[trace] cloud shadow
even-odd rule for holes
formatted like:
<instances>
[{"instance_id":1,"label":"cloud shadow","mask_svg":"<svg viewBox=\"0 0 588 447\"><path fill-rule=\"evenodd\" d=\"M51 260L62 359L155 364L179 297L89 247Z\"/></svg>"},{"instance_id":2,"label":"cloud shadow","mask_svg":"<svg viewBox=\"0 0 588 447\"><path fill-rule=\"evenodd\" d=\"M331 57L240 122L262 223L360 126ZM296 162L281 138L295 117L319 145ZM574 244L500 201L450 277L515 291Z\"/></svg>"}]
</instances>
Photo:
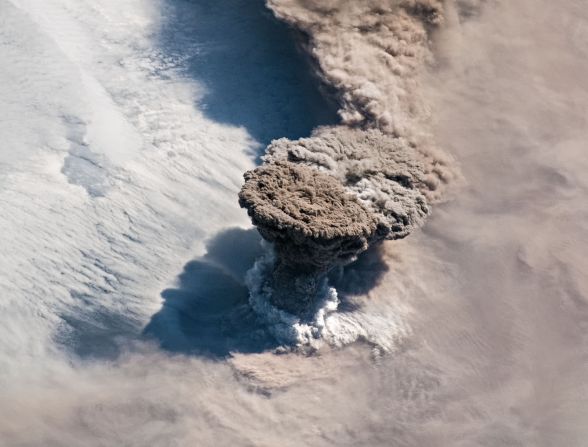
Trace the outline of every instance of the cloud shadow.
<instances>
[{"instance_id":1,"label":"cloud shadow","mask_svg":"<svg viewBox=\"0 0 588 447\"><path fill-rule=\"evenodd\" d=\"M384 259L384 248L382 243L378 243L371 246L364 252L359 255L356 261L348 265L333 270L329 276L329 281L337 290L340 301L339 311L344 312L350 312L361 306L361 300L359 298L364 296L375 287L379 285L385 274L390 268Z\"/></svg>"},{"instance_id":2,"label":"cloud shadow","mask_svg":"<svg viewBox=\"0 0 588 447\"><path fill-rule=\"evenodd\" d=\"M244 283L245 272L253 265L255 259L261 255L260 238L255 229L247 230L233 228L220 233L207 243L207 253L202 257L185 264L183 272L179 275L176 287L164 290L161 295L164 301L162 309L154 315L144 331L145 336L158 342L161 348L169 351L212 358L225 358L234 352L249 353L260 352L277 347L277 343L257 320L256 316L248 304L248 290Z\"/></svg>"},{"instance_id":3,"label":"cloud shadow","mask_svg":"<svg viewBox=\"0 0 588 447\"><path fill-rule=\"evenodd\" d=\"M157 36L161 50L172 59L183 74L199 82L206 89L204 94L199 100L198 109L215 122L245 127L250 134L260 145L260 151L273 139L284 137L293 139L309 135L315 126L337 123L336 104L321 93L320 81L313 73L310 62L296 44L300 37L285 24L275 19L262 0L167 0L163 9L163 24Z\"/></svg>"}]
</instances>

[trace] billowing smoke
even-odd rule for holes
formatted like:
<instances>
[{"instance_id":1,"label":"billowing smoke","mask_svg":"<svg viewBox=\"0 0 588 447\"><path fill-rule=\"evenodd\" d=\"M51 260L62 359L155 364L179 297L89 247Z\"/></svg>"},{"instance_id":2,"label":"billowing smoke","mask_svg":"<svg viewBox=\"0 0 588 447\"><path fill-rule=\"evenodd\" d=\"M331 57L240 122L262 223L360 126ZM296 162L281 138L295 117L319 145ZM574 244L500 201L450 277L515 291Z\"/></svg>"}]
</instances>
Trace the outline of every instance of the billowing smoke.
<instances>
[{"instance_id":1,"label":"billowing smoke","mask_svg":"<svg viewBox=\"0 0 588 447\"><path fill-rule=\"evenodd\" d=\"M442 0L366 0L358 1L336 0L268 0L267 4L279 19L284 20L307 36L305 47L317 67L317 73L326 84L333 87L340 105L339 114L344 125L363 129L375 127L391 137L403 137L409 142L416 157L420 159L429 184L429 199L440 199L445 185L457 175L451 159L434 145L428 133L429 110L422 96L419 85L422 68L433 59L430 42L432 32L444 22Z\"/></svg>"},{"instance_id":2,"label":"billowing smoke","mask_svg":"<svg viewBox=\"0 0 588 447\"><path fill-rule=\"evenodd\" d=\"M379 223L378 238L397 239L405 237L415 228L420 226L428 213L426 196L430 189L421 162L414 156L414 150L407 141L401 138L392 138L375 129L364 130L341 127L319 128L311 138L305 138L295 141L284 139L276 140L268 147L265 161L269 163L285 160L311 167L335 177L347 192L354 194Z\"/></svg>"},{"instance_id":3,"label":"billowing smoke","mask_svg":"<svg viewBox=\"0 0 588 447\"><path fill-rule=\"evenodd\" d=\"M403 238L422 225L429 212L429 203L440 199L447 184L458 175L450 159L435 147L426 129L429 114L419 92L420 70L431 60L430 33L443 22L442 2L438 0L368 0L357 2L342 0L268 0L267 5L274 13L304 35L304 45L323 82L332 88L339 102L340 125L316 129L311 137L293 141L284 138L275 141L267 148L263 166L245 174L245 184L240 194L240 205L245 207L263 237L274 244L277 256L274 268L266 282L272 292L270 301L279 308L298 315L311 314L325 286L325 275L332 267L352 261L371 244L381 240Z\"/></svg>"},{"instance_id":4,"label":"billowing smoke","mask_svg":"<svg viewBox=\"0 0 588 447\"><path fill-rule=\"evenodd\" d=\"M263 237L274 244L278 257L274 274L271 280L274 292L272 300L280 307L297 314L307 311L312 297L316 295L323 276L333 265L346 263L354 259L358 253L365 250L376 235L378 223L374 215L361 205L355 196L348 194L337 179L309 168L286 161L277 161L244 174L246 181L240 194L240 204L248 209L249 214Z\"/></svg>"}]
</instances>

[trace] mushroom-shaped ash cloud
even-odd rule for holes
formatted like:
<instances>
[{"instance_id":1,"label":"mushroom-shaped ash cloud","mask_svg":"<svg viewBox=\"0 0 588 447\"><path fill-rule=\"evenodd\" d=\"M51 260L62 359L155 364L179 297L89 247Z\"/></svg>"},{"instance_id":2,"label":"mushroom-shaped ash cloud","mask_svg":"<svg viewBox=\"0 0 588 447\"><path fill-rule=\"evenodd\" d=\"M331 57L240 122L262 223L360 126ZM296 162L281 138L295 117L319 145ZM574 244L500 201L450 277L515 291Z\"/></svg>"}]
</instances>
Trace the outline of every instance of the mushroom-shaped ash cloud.
<instances>
[{"instance_id":1,"label":"mushroom-shaped ash cloud","mask_svg":"<svg viewBox=\"0 0 588 447\"><path fill-rule=\"evenodd\" d=\"M386 134L376 129L363 130L338 126L320 128L314 132L312 137L293 141L283 138L275 141L268 147L264 161L271 162L285 160L311 167L329 174L338 179L348 192L356 196L363 205L378 219L380 226L379 239L402 239L422 225L429 212L427 197L434 188L430 183L424 167L407 140Z\"/></svg>"},{"instance_id":2,"label":"mushroom-shaped ash cloud","mask_svg":"<svg viewBox=\"0 0 588 447\"><path fill-rule=\"evenodd\" d=\"M432 58L432 33L443 24L445 2L441 0L266 0L267 5L277 17L303 33L301 43L314 63L316 73L335 95L339 105L340 125L316 129L310 137L292 141L284 138L272 141L263 158L264 165L245 174L245 183L240 194L240 203L247 211L263 237L274 244L276 254L258 262L251 271L250 301L258 314L264 315L280 334L295 334L282 337L301 343L309 334L319 338L326 325L324 315L335 310L338 301L336 291L327 285L327 273L332 267L350 262L369 245L381 240L404 238L423 224L429 212L429 205L442 199L447 186L459 177L459 170L451 158L437 148L428 130L430 113L421 90L422 73Z\"/></svg>"},{"instance_id":3,"label":"mushroom-shaped ash cloud","mask_svg":"<svg viewBox=\"0 0 588 447\"><path fill-rule=\"evenodd\" d=\"M301 315L309 311L327 273L332 267L353 261L375 239L385 230L374 215L353 195L349 194L337 179L312 168L285 161L278 161L261 166L245 174L245 183L239 195L240 205L247 209L249 215L263 237L274 244L277 256L275 268L268 285L273 289L272 300L273 304L291 313Z\"/></svg>"}]
</instances>

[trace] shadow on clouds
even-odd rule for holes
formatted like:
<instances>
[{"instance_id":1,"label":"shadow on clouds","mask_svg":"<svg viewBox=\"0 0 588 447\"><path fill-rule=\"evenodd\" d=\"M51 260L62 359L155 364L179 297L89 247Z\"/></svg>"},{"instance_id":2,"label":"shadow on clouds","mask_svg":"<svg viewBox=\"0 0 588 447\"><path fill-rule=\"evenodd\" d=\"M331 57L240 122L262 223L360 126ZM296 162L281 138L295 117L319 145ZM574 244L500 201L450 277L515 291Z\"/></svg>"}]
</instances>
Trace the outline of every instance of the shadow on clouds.
<instances>
[{"instance_id":1,"label":"shadow on clouds","mask_svg":"<svg viewBox=\"0 0 588 447\"><path fill-rule=\"evenodd\" d=\"M337 290L340 301L339 311L344 312L352 311L361 306L361 301L356 298L365 296L366 294L380 283L385 273L389 271L389 267L385 261L383 255L383 244L379 243L371 246L364 252L359 255L356 261L346 266L333 270L329 276L329 281Z\"/></svg>"},{"instance_id":2,"label":"shadow on clouds","mask_svg":"<svg viewBox=\"0 0 588 447\"><path fill-rule=\"evenodd\" d=\"M320 82L312 73L309 61L297 47L297 36L283 23L275 19L262 0L168 0L164 9L164 23L159 33L159 43L163 52L178 63L184 75L199 82L206 89L197 107L216 122L245 127L250 134L259 144L259 150L263 150L272 139L284 137L297 138L309 135L317 125L336 123L336 105L328 101L320 91Z\"/></svg>"},{"instance_id":3,"label":"shadow on clouds","mask_svg":"<svg viewBox=\"0 0 588 447\"><path fill-rule=\"evenodd\" d=\"M260 238L255 229L245 230L238 228L233 228L222 232L208 242L206 255L186 264L174 288L164 290L161 295L164 301L162 309L152 317L144 332L145 336L158 342L162 348L169 351L214 358L223 358L234 352L250 353L263 351L277 346L275 341L258 322L248 303L248 290L244 283L245 274L261 253Z\"/></svg>"}]
</instances>

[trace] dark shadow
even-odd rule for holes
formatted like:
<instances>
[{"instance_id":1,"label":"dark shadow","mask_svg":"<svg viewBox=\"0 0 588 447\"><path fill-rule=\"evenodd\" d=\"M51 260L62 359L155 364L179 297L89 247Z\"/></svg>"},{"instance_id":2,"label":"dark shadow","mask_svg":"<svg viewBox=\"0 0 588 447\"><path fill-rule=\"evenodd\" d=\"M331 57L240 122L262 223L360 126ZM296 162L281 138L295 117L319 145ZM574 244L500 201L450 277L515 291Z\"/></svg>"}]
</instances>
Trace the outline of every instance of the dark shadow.
<instances>
[{"instance_id":1,"label":"dark shadow","mask_svg":"<svg viewBox=\"0 0 588 447\"><path fill-rule=\"evenodd\" d=\"M177 286L163 291L161 295L164 300L162 309L154 315L144 331L146 337L156 340L162 348L169 351L215 358L223 358L234 352L248 353L259 352L277 347L277 343L257 321L256 317L248 303L248 290L244 284L245 273L253 264L255 259L261 254L260 238L256 230L246 230L235 228L220 233L208 242L206 255L185 265L184 270L179 276Z\"/></svg>"},{"instance_id":2,"label":"dark shadow","mask_svg":"<svg viewBox=\"0 0 588 447\"><path fill-rule=\"evenodd\" d=\"M329 281L337 290L340 301L339 311L346 312L352 311L361 305L361 301L359 301L355 298L366 294L380 283L385 273L389 271L389 267L384 260L382 243L376 243L367 250L359 255L356 261L346 266L333 270L329 276Z\"/></svg>"},{"instance_id":3,"label":"dark shadow","mask_svg":"<svg viewBox=\"0 0 588 447\"><path fill-rule=\"evenodd\" d=\"M158 35L161 49L170 59L176 74L178 68L188 77L201 83L206 89L197 107L216 122L245 127L262 149L273 139L284 137L297 138L309 135L316 126L324 124L333 124L337 121L335 104L320 93L320 81L312 73L311 65L304 54L297 48L296 40L298 36L283 23L275 19L262 0L168 0L163 10L164 24Z\"/></svg>"}]
</instances>

